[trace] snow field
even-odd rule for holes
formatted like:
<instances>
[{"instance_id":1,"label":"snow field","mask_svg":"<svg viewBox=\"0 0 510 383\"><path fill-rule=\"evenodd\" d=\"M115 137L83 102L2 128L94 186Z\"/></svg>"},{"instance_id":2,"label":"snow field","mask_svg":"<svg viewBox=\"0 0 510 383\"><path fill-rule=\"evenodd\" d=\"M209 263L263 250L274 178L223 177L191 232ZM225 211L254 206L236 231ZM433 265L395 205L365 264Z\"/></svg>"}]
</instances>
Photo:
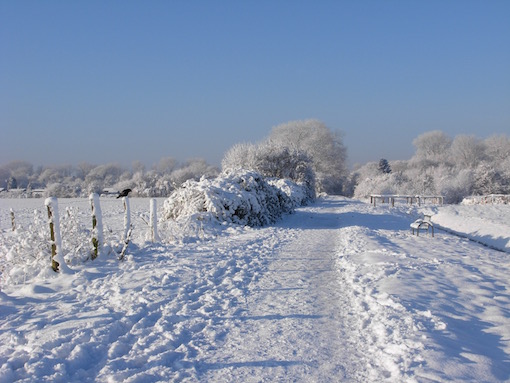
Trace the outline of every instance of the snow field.
<instances>
[{"instance_id":1,"label":"snow field","mask_svg":"<svg viewBox=\"0 0 510 383\"><path fill-rule=\"evenodd\" d=\"M11 332L6 328L18 329L12 334L18 334L3 353L2 378L29 382L37 375L43 381L64 381L91 380L116 382L143 381L178 381L196 375L194 359L224 337L229 326L229 317L239 311L242 306L247 285L257 276L264 255L275 245L271 239L259 243L258 239L243 241L243 248L218 243L202 246L194 245L192 254L189 250L170 247L155 247L144 252L143 259L131 259L118 267L115 262L99 260L74 276L73 281L65 282L61 277L49 284L43 281L25 286L20 292L22 303L17 312L15 302L8 296L2 293L2 301L19 315L16 320L2 321L2 337ZM32 305L37 310L46 311L51 317L33 316L26 309ZM262 258L252 257L245 253L246 249L257 252ZM223 254L220 261L217 253ZM54 288L55 283L64 283ZM53 318L51 312L58 313Z\"/></svg>"},{"instance_id":2,"label":"snow field","mask_svg":"<svg viewBox=\"0 0 510 383\"><path fill-rule=\"evenodd\" d=\"M510 382L510 268L509 255L442 231L437 231L435 237L411 235L409 226L424 210L437 208L380 207L342 198L328 197L283 218L277 225L259 228L203 226L200 232L203 240L180 235L176 228L161 227L160 237L173 233L176 243L146 243L148 226L138 217L149 210L148 200L131 199L134 242L124 262L105 254L93 261L71 264L72 275L57 275L50 269L16 285L5 285L0 292L0 382L265 382L284 381L307 382L437 382L441 381L486 382ZM120 201L101 200L107 243L123 232L123 209ZM12 206L17 213L26 209L28 214L16 213L25 228L33 218L33 201L19 201L20 207L1 203L2 217ZM1 221L3 240L9 237L10 221ZM62 231L63 247L70 251L77 238L68 240ZM88 223L90 207L75 214ZM448 215L463 215L462 205ZM433 210L438 216L447 206ZM486 220L491 220L491 212L486 211Z\"/></svg>"}]
</instances>

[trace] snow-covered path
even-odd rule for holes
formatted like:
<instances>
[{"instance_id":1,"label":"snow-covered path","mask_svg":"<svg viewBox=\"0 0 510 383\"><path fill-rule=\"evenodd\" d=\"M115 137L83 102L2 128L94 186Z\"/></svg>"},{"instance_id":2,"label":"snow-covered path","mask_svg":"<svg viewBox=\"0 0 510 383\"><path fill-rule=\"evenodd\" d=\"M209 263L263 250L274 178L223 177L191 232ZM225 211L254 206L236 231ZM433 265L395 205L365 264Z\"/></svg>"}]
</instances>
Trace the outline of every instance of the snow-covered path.
<instances>
[{"instance_id":1,"label":"snow-covered path","mask_svg":"<svg viewBox=\"0 0 510 383\"><path fill-rule=\"evenodd\" d=\"M435 238L410 235L409 224L414 218L404 209L377 207L341 198L327 198L298 211L273 227L235 231L211 241L181 245L157 245L140 247L120 265L115 259L100 259L75 268L75 275L36 280L23 286L9 286L0 293L0 381L49 382L219 382L232 381L255 382L382 382L435 382L442 381L499 382L510 381L510 264L508 255L446 233L436 233Z\"/></svg>"},{"instance_id":2,"label":"snow-covered path","mask_svg":"<svg viewBox=\"0 0 510 383\"><path fill-rule=\"evenodd\" d=\"M323 205L320 209L311 209L288 218L281 227L291 240L275 252L262 278L247 290L245 310L235 321L227 340L219 353L209 358L220 368L206 372L204 381L241 381L246 382L279 381L320 382L337 381L345 377L345 370L355 368L356 360L342 350L346 348L341 320L344 300L338 287L335 265L335 253L338 237L339 218L332 205L325 209Z\"/></svg>"}]
</instances>

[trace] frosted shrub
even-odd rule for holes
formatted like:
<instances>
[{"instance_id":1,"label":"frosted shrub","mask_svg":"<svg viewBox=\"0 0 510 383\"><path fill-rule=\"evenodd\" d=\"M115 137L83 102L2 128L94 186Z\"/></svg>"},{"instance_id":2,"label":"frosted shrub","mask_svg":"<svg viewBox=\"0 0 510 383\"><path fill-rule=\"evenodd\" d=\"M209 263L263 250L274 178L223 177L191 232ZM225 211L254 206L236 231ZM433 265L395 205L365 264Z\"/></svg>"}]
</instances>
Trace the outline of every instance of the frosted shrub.
<instances>
[{"instance_id":1,"label":"frosted shrub","mask_svg":"<svg viewBox=\"0 0 510 383\"><path fill-rule=\"evenodd\" d=\"M228 151L222 161L222 167L224 172L231 171L250 170L270 179L276 179L289 180L293 183L297 183L307 194L306 200L314 200L316 187L315 174L312 168L312 159L303 151L276 144L272 141L268 141L258 145L246 144L237 144Z\"/></svg>"},{"instance_id":2,"label":"frosted shrub","mask_svg":"<svg viewBox=\"0 0 510 383\"><path fill-rule=\"evenodd\" d=\"M51 246L47 221L43 216L42 210L34 210L34 223L26 229L19 225L15 231L6 235L1 241L3 247L1 253L6 255L0 261L1 284L16 284L23 283L30 278L39 274L43 271L51 271L51 263L50 259L51 251Z\"/></svg>"},{"instance_id":3,"label":"frosted shrub","mask_svg":"<svg viewBox=\"0 0 510 383\"><path fill-rule=\"evenodd\" d=\"M284 213L291 212L294 207L303 203L298 197L294 197L296 201L300 200L300 204L295 204L289 195L269 183L258 173L251 171L239 170L224 172L214 180L204 179L197 181L187 181L164 202L164 219L185 220L193 216L195 220L208 221L213 220L221 222L252 226L260 226L274 223Z\"/></svg>"},{"instance_id":4,"label":"frosted shrub","mask_svg":"<svg viewBox=\"0 0 510 383\"><path fill-rule=\"evenodd\" d=\"M470 170L462 170L456 174L452 174L447 176L442 177L438 182L438 188L439 194L443 195L445 203L460 203L466 195L470 195L473 183L473 172Z\"/></svg>"},{"instance_id":5,"label":"frosted shrub","mask_svg":"<svg viewBox=\"0 0 510 383\"><path fill-rule=\"evenodd\" d=\"M46 208L41 208L34 210L33 222L24 226L17 222L15 231L0 232L0 284L21 284L40 275L50 278L55 274L52 269L51 256L52 251L51 246L50 233ZM84 211L73 207L68 207L60 212L61 251L65 262L60 262L60 269L67 271L66 265L77 266L91 259L93 251L93 246L90 239L92 231L89 210ZM109 237L113 245L120 242L120 238Z\"/></svg>"},{"instance_id":6,"label":"frosted shrub","mask_svg":"<svg viewBox=\"0 0 510 383\"><path fill-rule=\"evenodd\" d=\"M290 205L286 206L285 209L286 211L290 211L296 207L305 205L314 200L315 198L315 190L295 183L287 179L268 179L267 182L278 189L286 195L289 199L285 203ZM313 192L311 196L309 193Z\"/></svg>"},{"instance_id":7,"label":"frosted shrub","mask_svg":"<svg viewBox=\"0 0 510 383\"><path fill-rule=\"evenodd\" d=\"M82 263L91 258L91 256L93 249L90 238L91 238L91 231L81 223L86 217L88 223L89 214L69 206L61 216L62 247L66 250L65 258L67 263L71 265L76 265Z\"/></svg>"},{"instance_id":8,"label":"frosted shrub","mask_svg":"<svg viewBox=\"0 0 510 383\"><path fill-rule=\"evenodd\" d=\"M346 150L340 132L331 130L322 122L318 120L310 119L309 120L291 121L277 126L273 128L269 137L270 146L292 148L291 152L305 154L310 161L309 165L314 175L314 183L313 187L319 192L325 192L331 194L341 194L347 171L345 167L346 155Z\"/></svg>"}]
</instances>

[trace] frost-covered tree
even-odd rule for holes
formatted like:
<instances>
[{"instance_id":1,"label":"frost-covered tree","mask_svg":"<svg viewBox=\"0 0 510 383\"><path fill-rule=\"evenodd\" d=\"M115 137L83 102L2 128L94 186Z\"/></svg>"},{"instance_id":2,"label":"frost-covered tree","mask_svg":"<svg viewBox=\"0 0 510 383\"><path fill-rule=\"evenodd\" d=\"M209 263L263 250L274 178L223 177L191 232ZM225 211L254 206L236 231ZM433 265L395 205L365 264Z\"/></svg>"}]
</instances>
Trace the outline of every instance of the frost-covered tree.
<instances>
[{"instance_id":1,"label":"frost-covered tree","mask_svg":"<svg viewBox=\"0 0 510 383\"><path fill-rule=\"evenodd\" d=\"M257 150L256 159L256 170L265 176L270 177L284 179L289 179L298 183L313 182L312 171L310 167L311 163L311 159L305 152L274 144L271 140L260 145Z\"/></svg>"},{"instance_id":2,"label":"frost-covered tree","mask_svg":"<svg viewBox=\"0 0 510 383\"><path fill-rule=\"evenodd\" d=\"M472 194L473 180L473 171L470 169L465 169L458 171L454 171L450 168L445 167L442 175L437 174L435 178L436 188L436 193L443 196L446 203L460 203L463 199L465 197Z\"/></svg>"},{"instance_id":3,"label":"frost-covered tree","mask_svg":"<svg viewBox=\"0 0 510 383\"><path fill-rule=\"evenodd\" d=\"M271 132L269 138L273 145L277 145L288 147L294 150L306 153L310 158L312 162L312 168L315 174L317 191L338 194L342 193L343 184L345 181L347 174L345 163L347 155L346 149L343 143L341 134L339 132L330 130L324 123L318 120L310 119L311 120L291 121L274 127Z\"/></svg>"},{"instance_id":4,"label":"frost-covered tree","mask_svg":"<svg viewBox=\"0 0 510 383\"><path fill-rule=\"evenodd\" d=\"M484 140L484 145L485 153L487 160L495 163L500 164L510 157L510 138L504 135L494 135Z\"/></svg>"},{"instance_id":5,"label":"frost-covered tree","mask_svg":"<svg viewBox=\"0 0 510 383\"><path fill-rule=\"evenodd\" d=\"M238 144L231 148L226 154L222 162L222 171L229 171L248 170L257 172L265 177L290 180L300 185L305 186L309 199L315 199L315 177L310 157L302 151L285 146L280 145L270 140L257 145L251 144Z\"/></svg>"},{"instance_id":6,"label":"frost-covered tree","mask_svg":"<svg viewBox=\"0 0 510 383\"><path fill-rule=\"evenodd\" d=\"M94 192L100 194L104 187L111 187L118 182L120 177L124 171L124 170L120 165L113 163L110 164L100 165L90 170L85 179L85 182L89 185L94 185L90 192Z\"/></svg>"},{"instance_id":7,"label":"frost-covered tree","mask_svg":"<svg viewBox=\"0 0 510 383\"><path fill-rule=\"evenodd\" d=\"M217 168L209 164L203 159L199 158L195 159L191 159L189 160L179 168L173 171L171 175L175 188L179 186L186 181L191 179L198 180L202 177L212 177L216 176L220 172Z\"/></svg>"},{"instance_id":8,"label":"frost-covered tree","mask_svg":"<svg viewBox=\"0 0 510 383\"><path fill-rule=\"evenodd\" d=\"M34 174L34 168L32 164L28 162L24 161L13 161L3 166L9 173L12 178L16 179L16 188L26 188L31 181Z\"/></svg>"},{"instance_id":9,"label":"frost-covered tree","mask_svg":"<svg viewBox=\"0 0 510 383\"><path fill-rule=\"evenodd\" d=\"M16 178L12 176L8 178L7 183L7 189L9 190L18 188L18 184Z\"/></svg>"},{"instance_id":10,"label":"frost-covered tree","mask_svg":"<svg viewBox=\"0 0 510 383\"><path fill-rule=\"evenodd\" d=\"M419 163L420 162L425 166L432 164L436 165L446 161L452 142L451 138L443 132L437 130L435 131L427 132L417 137L413 142L416 149L414 160Z\"/></svg>"},{"instance_id":11,"label":"frost-covered tree","mask_svg":"<svg viewBox=\"0 0 510 383\"><path fill-rule=\"evenodd\" d=\"M485 147L482 141L474 136L470 135L457 135L453 140L450 149L450 154L452 162L457 165L460 169L475 168L484 158Z\"/></svg>"},{"instance_id":12,"label":"frost-covered tree","mask_svg":"<svg viewBox=\"0 0 510 383\"><path fill-rule=\"evenodd\" d=\"M47 167L41 170L37 180L39 184L46 185L53 183L61 182L65 179L68 178L72 179L76 176L76 172L71 165L64 165L62 166L57 166Z\"/></svg>"},{"instance_id":13,"label":"frost-covered tree","mask_svg":"<svg viewBox=\"0 0 510 383\"><path fill-rule=\"evenodd\" d=\"M391 167L389 163L386 159L382 158L379 162L379 171L382 173L387 174L391 173Z\"/></svg>"},{"instance_id":14,"label":"frost-covered tree","mask_svg":"<svg viewBox=\"0 0 510 383\"><path fill-rule=\"evenodd\" d=\"M82 162L78 164L77 169L78 169L77 176L78 177L83 180L85 180L86 176L88 175L90 171L96 167L95 165L86 162Z\"/></svg>"},{"instance_id":15,"label":"frost-covered tree","mask_svg":"<svg viewBox=\"0 0 510 383\"><path fill-rule=\"evenodd\" d=\"M160 159L158 163L153 166L153 168L158 174L162 175L166 174L170 174L178 167L178 163L176 159L172 157L165 157Z\"/></svg>"},{"instance_id":16,"label":"frost-covered tree","mask_svg":"<svg viewBox=\"0 0 510 383\"><path fill-rule=\"evenodd\" d=\"M258 145L253 144L249 143L238 143L229 149L225 154L222 160L221 166L223 171L228 170L236 170L241 169L252 170L256 170L257 163L258 149Z\"/></svg>"},{"instance_id":17,"label":"frost-covered tree","mask_svg":"<svg viewBox=\"0 0 510 383\"><path fill-rule=\"evenodd\" d=\"M499 167L499 171L502 178L501 182L502 192L502 193L506 194L510 194L510 156L504 160L500 163Z\"/></svg>"},{"instance_id":18,"label":"frost-covered tree","mask_svg":"<svg viewBox=\"0 0 510 383\"><path fill-rule=\"evenodd\" d=\"M10 176L10 171L6 169L2 166L0 166L0 188L6 188L7 186L7 182Z\"/></svg>"},{"instance_id":19,"label":"frost-covered tree","mask_svg":"<svg viewBox=\"0 0 510 383\"><path fill-rule=\"evenodd\" d=\"M503 135L490 137L483 141L473 136L465 135L457 135L453 140L439 130L419 135L413 142L417 151L410 161L395 161L391 163L392 172L389 178L377 170L377 163L370 163L356 170L352 179L356 181L354 193L356 197L363 198L371 194L378 194L387 191L403 194L435 194L444 195L446 203L457 203L462 201L464 197L474 194L510 194L510 139ZM396 172L399 177L394 177Z\"/></svg>"},{"instance_id":20,"label":"frost-covered tree","mask_svg":"<svg viewBox=\"0 0 510 383\"><path fill-rule=\"evenodd\" d=\"M474 172L474 177L473 190L474 194L482 195L489 194L497 194L505 192L504 183L505 183L504 179L500 173L495 167L494 165L486 162L479 164L476 168Z\"/></svg>"},{"instance_id":21,"label":"frost-covered tree","mask_svg":"<svg viewBox=\"0 0 510 383\"><path fill-rule=\"evenodd\" d=\"M365 198L373 194L381 194L381 190L379 187L383 178L381 173L376 162L369 162L355 171L353 178L355 179L356 184L354 192L354 196L358 198Z\"/></svg>"}]
</instances>

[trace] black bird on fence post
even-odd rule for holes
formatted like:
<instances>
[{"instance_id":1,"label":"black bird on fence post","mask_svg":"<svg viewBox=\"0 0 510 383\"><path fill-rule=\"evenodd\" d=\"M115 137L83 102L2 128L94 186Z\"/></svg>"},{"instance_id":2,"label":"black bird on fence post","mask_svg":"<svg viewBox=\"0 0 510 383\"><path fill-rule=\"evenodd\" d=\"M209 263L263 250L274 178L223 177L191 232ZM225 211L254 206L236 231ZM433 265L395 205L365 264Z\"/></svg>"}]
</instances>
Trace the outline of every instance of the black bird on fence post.
<instances>
[{"instance_id":1,"label":"black bird on fence post","mask_svg":"<svg viewBox=\"0 0 510 383\"><path fill-rule=\"evenodd\" d=\"M121 192L119 194L116 198L124 197L128 196L128 194L133 190L128 188L129 189L125 189Z\"/></svg>"}]
</instances>

